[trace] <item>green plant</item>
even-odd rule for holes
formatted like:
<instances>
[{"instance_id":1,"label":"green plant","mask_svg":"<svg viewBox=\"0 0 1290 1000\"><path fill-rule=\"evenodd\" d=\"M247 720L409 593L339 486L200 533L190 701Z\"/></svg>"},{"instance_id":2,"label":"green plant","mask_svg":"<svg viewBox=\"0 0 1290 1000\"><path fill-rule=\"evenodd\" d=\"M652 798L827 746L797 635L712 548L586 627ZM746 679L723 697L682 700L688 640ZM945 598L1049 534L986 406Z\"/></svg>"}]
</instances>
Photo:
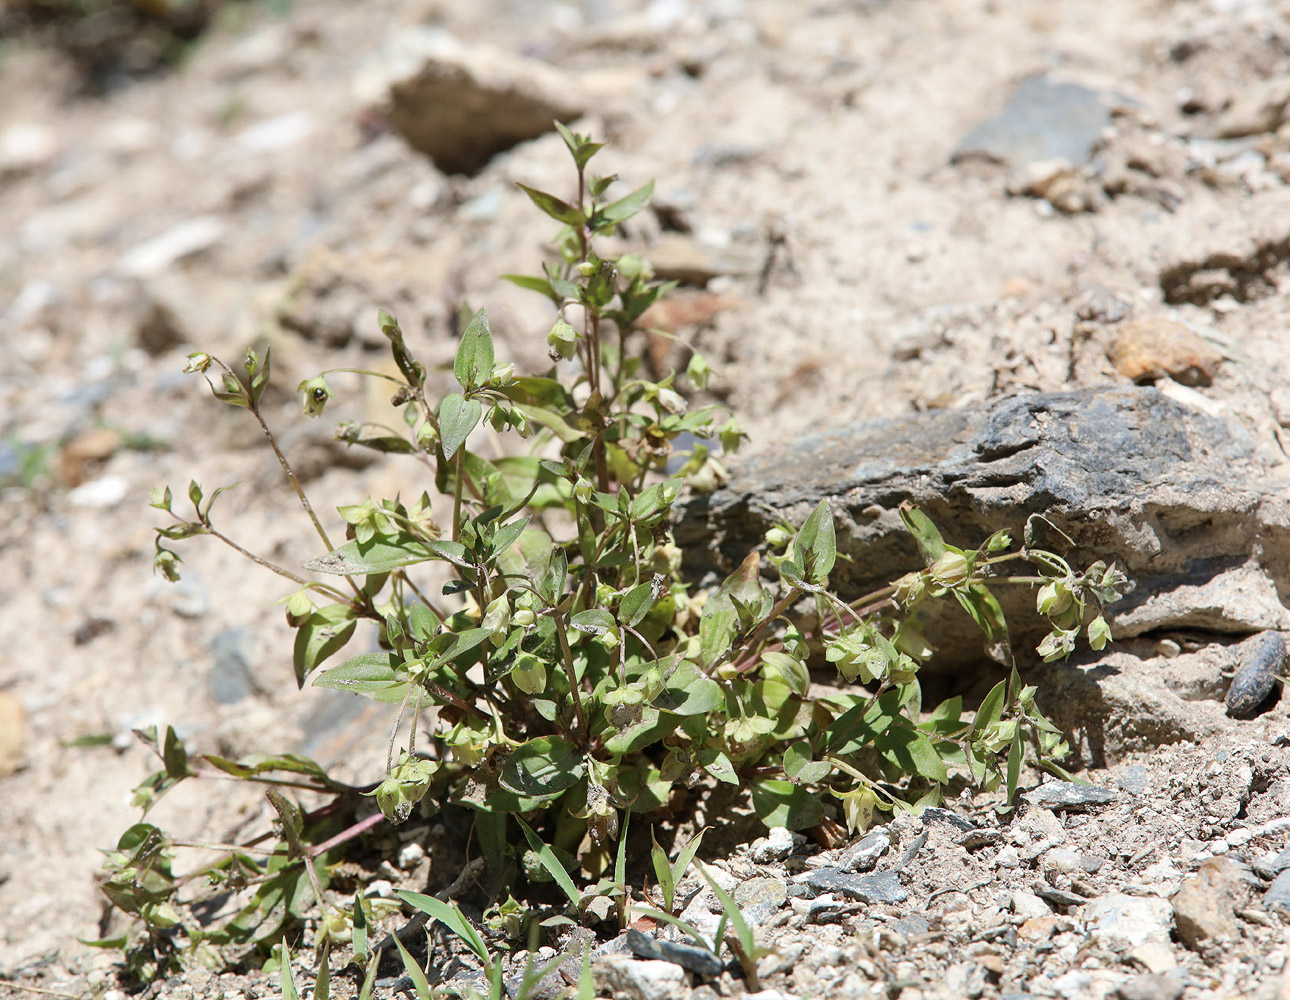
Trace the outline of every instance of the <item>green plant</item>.
<instances>
[{"instance_id":1,"label":"green plant","mask_svg":"<svg viewBox=\"0 0 1290 1000\"><path fill-rule=\"evenodd\" d=\"M366 374L391 382L407 431L348 423L337 432L349 445L411 456L424 464L436 495L372 499L339 508L346 540L334 545L259 407L270 376L270 353L248 352L238 371L203 352L191 356L187 371L204 373L217 400L246 409L260 425L325 551L300 572L252 554L214 524L210 496L194 482L186 492L193 513L181 515L169 488L155 492L152 505L175 518L157 534L155 569L175 580L182 561L168 543L209 534L294 584L285 602L297 681L399 705L381 781L360 789L339 784L312 762L291 754L234 761L207 754L194 763L172 732L144 734L165 765L136 794L145 813L173 784L210 770L269 785L281 833L256 845L225 845L221 860L181 879L169 867L177 842L149 823L133 826L108 859L105 890L117 908L140 918L141 932L121 940L135 974L155 977L173 962L261 956L312 913L320 941L348 942L365 957L371 902L352 884L353 905L333 902L332 867L347 847L385 821L404 822L424 799L473 810L475 836L497 893L520 892L498 911L497 926L568 923L598 897L616 901L620 922L627 911L626 826L631 813L651 817L721 782L744 789L765 825L839 830L827 817L826 796L835 799L848 829L864 828L877 810L921 809L954 779L1014 794L1025 748L1040 765L1061 772L1062 735L1040 715L1014 667L973 714L955 697L925 714L917 672L931 652L918 627L923 605L951 597L977 622L995 655L1010 660L1007 627L991 586L1039 586L1039 610L1054 626L1040 651L1048 658L1068 654L1082 628L1097 649L1109 637L1099 606L1119 595L1125 578L1102 564L1078 574L1059 556L999 532L975 549L954 548L916 507L901 511L925 564L880 591L845 602L827 587L837 555L831 509L821 502L800 527L780 524L767 535L768 581L758 552L711 593L693 592L670 534L671 512L686 483L711 483L720 473L712 443L731 453L744 434L717 406L691 406L680 390L703 391L711 369L694 350L683 374L650 381L633 351L643 312L670 290L639 256L601 257L597 244L647 204L651 183L613 201L606 196L615 179L586 172L601 145L558 126L574 162L577 194L571 202L525 186L532 203L562 226L542 275L507 277L551 301L550 371L526 376L498 357L486 314L467 312L447 395L434 399L432 373L414 356L393 316L379 314L399 375ZM501 968L460 908L405 891L401 896L462 936L494 982ZM200 879L243 900L234 919L212 925L191 918L192 893ZM700 844L695 836L671 865L655 841L655 872L672 922L675 888ZM744 973L755 980L756 947L734 904L723 899ZM307 415L320 415L332 394L326 371L298 386ZM515 442L502 458L486 458L468 445L484 423ZM321 793L330 804L306 813L283 793L286 787ZM379 648L343 658L363 622L371 627ZM421 712L435 712L429 748L416 752ZM1038 573L1001 577L999 568L1015 559L1030 562ZM670 473L669 462L683 434L699 440ZM435 594L426 585L428 563L450 578ZM814 680L810 669L832 663L834 678ZM802 609L815 613L811 635L798 625ZM565 898L551 903L545 881L556 883ZM359 818L367 795L382 812Z\"/></svg>"}]
</instances>

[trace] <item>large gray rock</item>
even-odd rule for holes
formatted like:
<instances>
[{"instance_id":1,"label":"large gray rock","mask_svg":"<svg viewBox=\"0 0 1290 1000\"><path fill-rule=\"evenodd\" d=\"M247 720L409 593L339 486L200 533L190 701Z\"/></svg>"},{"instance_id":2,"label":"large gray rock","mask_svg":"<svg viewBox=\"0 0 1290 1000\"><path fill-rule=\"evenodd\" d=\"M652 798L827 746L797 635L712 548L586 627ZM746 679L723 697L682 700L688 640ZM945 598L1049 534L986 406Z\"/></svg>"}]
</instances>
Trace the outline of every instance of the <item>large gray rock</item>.
<instances>
[{"instance_id":1,"label":"large gray rock","mask_svg":"<svg viewBox=\"0 0 1290 1000\"><path fill-rule=\"evenodd\" d=\"M939 526L949 542L972 548L998 528L1010 528L1018 538L1030 515L1043 515L1076 542L1070 557L1077 568L1098 559L1119 563L1136 583L1136 591L1111 609L1110 622L1118 638L1169 628L1187 628L1239 634L1290 627L1290 617L1278 594L1290 592L1290 525L1284 484L1263 481L1250 435L1242 429L1181 405L1152 387L1123 387L1014 396L967 409L935 411L853 425L805 437L785 452L747 461L722 490L688 501L676 531L692 569L730 573L779 517L799 525L819 499L828 498L835 517L840 557L830 583L850 600L922 566L916 547L898 515L901 502L913 501ZM942 665L960 664L980 651L979 634L956 606L925 623ZM998 590L1019 653L1040 634L1032 589L1001 586ZM1064 547L1054 533L1048 547Z\"/></svg>"}]
</instances>

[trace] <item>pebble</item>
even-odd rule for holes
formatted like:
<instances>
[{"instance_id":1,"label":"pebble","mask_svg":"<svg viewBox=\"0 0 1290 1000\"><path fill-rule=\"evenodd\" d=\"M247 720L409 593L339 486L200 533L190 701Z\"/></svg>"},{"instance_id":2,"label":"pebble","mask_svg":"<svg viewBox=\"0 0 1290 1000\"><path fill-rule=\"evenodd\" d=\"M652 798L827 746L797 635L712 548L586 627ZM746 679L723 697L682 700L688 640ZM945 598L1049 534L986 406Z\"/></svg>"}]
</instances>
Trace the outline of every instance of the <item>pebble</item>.
<instances>
[{"instance_id":1,"label":"pebble","mask_svg":"<svg viewBox=\"0 0 1290 1000\"><path fill-rule=\"evenodd\" d=\"M1263 898L1264 905L1267 909L1275 911L1279 910L1290 915L1290 868L1279 873L1266 891Z\"/></svg>"},{"instance_id":2,"label":"pebble","mask_svg":"<svg viewBox=\"0 0 1290 1000\"><path fill-rule=\"evenodd\" d=\"M1042 76L1031 76L1021 82L1001 112L973 128L960 142L953 155L953 161L975 157L1015 165L1060 159L1075 165L1088 163L1103 131L1111 122L1105 99L1098 92L1074 83L1056 82Z\"/></svg>"},{"instance_id":3,"label":"pebble","mask_svg":"<svg viewBox=\"0 0 1290 1000\"><path fill-rule=\"evenodd\" d=\"M865 875L859 875L842 871L834 867L827 867L807 872L795 877L794 882L822 892L837 892L865 903L900 903L908 897L895 872L883 872Z\"/></svg>"},{"instance_id":4,"label":"pebble","mask_svg":"<svg viewBox=\"0 0 1290 1000\"><path fill-rule=\"evenodd\" d=\"M415 868L426 856L426 851L421 843L411 842L400 847L397 857L397 866L405 872Z\"/></svg>"},{"instance_id":5,"label":"pebble","mask_svg":"<svg viewBox=\"0 0 1290 1000\"><path fill-rule=\"evenodd\" d=\"M298 110L270 118L250 126L239 133L234 140L236 147L244 153L251 155L282 151L298 144L310 136L318 128L315 116L309 110Z\"/></svg>"},{"instance_id":6,"label":"pebble","mask_svg":"<svg viewBox=\"0 0 1290 1000\"><path fill-rule=\"evenodd\" d=\"M1134 897L1116 892L1088 902L1082 913L1087 933L1094 942L1114 951L1128 950L1151 941L1165 943L1169 941L1173 915L1170 905L1167 901L1153 897Z\"/></svg>"},{"instance_id":7,"label":"pebble","mask_svg":"<svg viewBox=\"0 0 1290 1000\"><path fill-rule=\"evenodd\" d=\"M1117 987L1116 994L1121 1000L1177 1000L1182 994L1187 982L1186 973L1179 969L1166 972L1143 974L1127 980Z\"/></svg>"},{"instance_id":8,"label":"pebble","mask_svg":"<svg viewBox=\"0 0 1290 1000\"><path fill-rule=\"evenodd\" d=\"M1163 942L1155 941L1150 941L1133 948L1128 955L1152 973L1161 973L1177 967L1177 961L1171 946Z\"/></svg>"},{"instance_id":9,"label":"pebble","mask_svg":"<svg viewBox=\"0 0 1290 1000\"><path fill-rule=\"evenodd\" d=\"M787 897L787 886L781 879L770 877L759 877L745 880L739 883L734 890L733 898L740 907L756 907L768 904L775 908L782 906Z\"/></svg>"},{"instance_id":10,"label":"pebble","mask_svg":"<svg viewBox=\"0 0 1290 1000\"><path fill-rule=\"evenodd\" d=\"M641 960L621 955L612 955L595 960L593 970L597 986L602 989L608 989L631 1000L683 1000L690 995L687 973L682 967L671 962L659 960Z\"/></svg>"},{"instance_id":11,"label":"pebble","mask_svg":"<svg viewBox=\"0 0 1290 1000\"><path fill-rule=\"evenodd\" d=\"M627 934L627 943L633 954L641 958L666 961L708 978L719 976L726 964L709 950L692 945L657 939L636 929L628 929Z\"/></svg>"},{"instance_id":12,"label":"pebble","mask_svg":"<svg viewBox=\"0 0 1290 1000\"><path fill-rule=\"evenodd\" d=\"M1021 862L1019 852L1015 846L1006 846L999 851L995 858L995 866L1007 869L1014 869L1019 867Z\"/></svg>"},{"instance_id":13,"label":"pebble","mask_svg":"<svg viewBox=\"0 0 1290 1000\"><path fill-rule=\"evenodd\" d=\"M1227 693L1226 702L1228 714L1235 718L1250 718L1266 702L1283 670L1287 659L1286 641L1282 632L1266 631L1240 644L1241 661Z\"/></svg>"},{"instance_id":14,"label":"pebble","mask_svg":"<svg viewBox=\"0 0 1290 1000\"><path fill-rule=\"evenodd\" d=\"M58 152L57 135L50 126L39 123L20 123L11 124L0 133L0 173L29 171L45 166L54 159Z\"/></svg>"},{"instance_id":15,"label":"pebble","mask_svg":"<svg viewBox=\"0 0 1290 1000\"><path fill-rule=\"evenodd\" d=\"M791 853L795 845L794 834L785 827L774 827L769 830L766 836L754 842L749 853L750 859L756 864L768 864L786 859Z\"/></svg>"},{"instance_id":16,"label":"pebble","mask_svg":"<svg viewBox=\"0 0 1290 1000\"><path fill-rule=\"evenodd\" d=\"M125 499L130 490L130 483L122 476L106 475L82 484L69 491L66 495L67 502L72 506L85 508L98 509L113 507Z\"/></svg>"},{"instance_id":17,"label":"pebble","mask_svg":"<svg viewBox=\"0 0 1290 1000\"><path fill-rule=\"evenodd\" d=\"M1209 942L1225 938L1233 941L1240 938L1234 912L1243 905L1246 893L1239 866L1230 860L1215 858L1202 863L1196 874L1184 881L1171 900L1178 937L1190 948L1198 950Z\"/></svg>"},{"instance_id":18,"label":"pebble","mask_svg":"<svg viewBox=\"0 0 1290 1000\"><path fill-rule=\"evenodd\" d=\"M1081 863L1081 857L1077 852L1064 848L1054 848L1044 853L1041 867L1054 869L1059 872L1066 873L1074 871Z\"/></svg>"},{"instance_id":19,"label":"pebble","mask_svg":"<svg viewBox=\"0 0 1290 1000\"><path fill-rule=\"evenodd\" d=\"M875 829L866 834L858 843L843 850L840 856L838 865L843 871L864 872L871 871L885 852L890 848L891 839L884 829Z\"/></svg>"},{"instance_id":20,"label":"pebble","mask_svg":"<svg viewBox=\"0 0 1290 1000\"><path fill-rule=\"evenodd\" d=\"M1023 800L1032 805L1072 811L1084 810L1093 806L1105 805L1114 801L1116 797L1114 790L1098 786L1075 782L1059 781L1050 781L1021 795Z\"/></svg>"},{"instance_id":21,"label":"pebble","mask_svg":"<svg viewBox=\"0 0 1290 1000\"><path fill-rule=\"evenodd\" d=\"M1016 915L1025 919L1048 916L1052 913L1051 909L1038 895L1022 890L1016 890L1011 895L1010 904L1013 911Z\"/></svg>"},{"instance_id":22,"label":"pebble","mask_svg":"<svg viewBox=\"0 0 1290 1000\"><path fill-rule=\"evenodd\" d=\"M1122 324L1117 329L1116 337L1107 353L1108 359L1120 373L1138 384L1153 383L1167 377L1186 386L1210 386L1222 360L1222 354L1185 324L1162 317L1147 317Z\"/></svg>"},{"instance_id":23,"label":"pebble","mask_svg":"<svg viewBox=\"0 0 1290 1000\"><path fill-rule=\"evenodd\" d=\"M179 261L209 249L221 240L227 232L227 224L222 218L211 215L202 215L181 222L160 234L135 246L124 254L117 263L117 270L123 275L142 278L155 276L162 273Z\"/></svg>"},{"instance_id":24,"label":"pebble","mask_svg":"<svg viewBox=\"0 0 1290 1000\"><path fill-rule=\"evenodd\" d=\"M1140 794L1148 790L1150 779L1150 770L1144 765L1128 765L1122 769L1116 780L1116 784L1120 789L1133 794Z\"/></svg>"},{"instance_id":25,"label":"pebble","mask_svg":"<svg viewBox=\"0 0 1290 1000\"><path fill-rule=\"evenodd\" d=\"M236 627L223 630L216 634L211 643L213 658L209 681L211 694L218 703L227 705L239 702L255 692L255 687L250 668L250 651L251 637L248 629Z\"/></svg>"}]
</instances>

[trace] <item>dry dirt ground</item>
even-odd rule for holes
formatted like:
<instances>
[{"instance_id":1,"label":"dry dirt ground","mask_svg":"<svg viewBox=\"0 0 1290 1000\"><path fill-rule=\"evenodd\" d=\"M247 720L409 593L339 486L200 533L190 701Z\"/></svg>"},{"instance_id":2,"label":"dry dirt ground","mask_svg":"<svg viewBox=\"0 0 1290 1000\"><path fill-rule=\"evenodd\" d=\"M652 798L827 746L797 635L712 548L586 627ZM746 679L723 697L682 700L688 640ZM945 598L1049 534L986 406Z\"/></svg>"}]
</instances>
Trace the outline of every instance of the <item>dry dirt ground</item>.
<instances>
[{"instance_id":1,"label":"dry dirt ground","mask_svg":"<svg viewBox=\"0 0 1290 1000\"><path fill-rule=\"evenodd\" d=\"M130 729L169 722L195 747L227 754L298 747L371 778L384 760L379 726L356 725L334 701L295 691L277 582L215 544L185 546L186 581L174 588L152 578L150 486L243 482L221 505L229 532L282 562L311 557L308 535L253 425L178 371L195 347L233 358L258 337L272 343L282 387L330 366L378 364L377 307L395 313L431 362L452 357L448 320L462 300L487 307L505 351L528 368L544 363L542 303L496 277L535 269L550 229L513 182L566 191L564 147L550 134L498 155L474 177L444 175L385 126L358 88L386 44L422 24L561 66L594 96L580 128L610 142L601 162L633 187L655 177L658 209L628 233L628 243L708 282L685 290L692 338L719 369L714 391L740 415L757 451L783 449L809 427L989 399L999 393L1120 382L1109 312L1128 312L1150 330L1183 330L1210 370L1160 380L1176 397L1246 428L1275 472L1290 414L1286 265L1290 232L1290 4L1252 0L605 0L302 1L278 17L251 4L211 32L176 70L87 98L58 54L10 40L0 53L0 606L0 766L0 977L80 996L112 986L105 957L75 943L100 934L104 908L93 881L102 849L135 819L128 792L153 766ZM907 873L905 903L844 906L821 925L802 899L764 930L787 957L766 982L791 996L1290 997L1281 917L1228 886L1213 939L1190 946L1165 902L1211 854L1276 855L1290 835L1287 712L1281 706L1193 741L1141 750L1091 779L1119 791L1115 802L1092 814L1037 809L979 842L936 822ZM1070 169L952 159L960 141L1036 73L1105 93L1113 109L1089 163ZM419 488L410 466L348 461L319 425L300 430L286 390L267 409L306 472L316 509ZM161 819L187 833L225 837L266 819L255 795L180 788ZM275 984L256 979L165 984L167 996L275 995ZM1133 931L1109 932L1062 892L1124 906ZM809 850L783 862L732 855L731 875L792 875ZM381 414L381 401L339 377L342 415ZM895 823L886 868L924 827ZM695 991L740 993L728 975Z\"/></svg>"}]
</instances>

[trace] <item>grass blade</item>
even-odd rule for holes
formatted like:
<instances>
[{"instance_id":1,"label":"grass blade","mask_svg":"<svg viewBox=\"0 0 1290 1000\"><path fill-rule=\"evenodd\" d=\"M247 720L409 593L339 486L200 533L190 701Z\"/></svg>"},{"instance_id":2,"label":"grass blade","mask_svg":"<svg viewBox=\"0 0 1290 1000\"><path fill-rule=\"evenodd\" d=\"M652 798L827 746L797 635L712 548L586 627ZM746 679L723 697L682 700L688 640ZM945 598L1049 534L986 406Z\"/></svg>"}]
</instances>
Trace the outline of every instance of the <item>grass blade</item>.
<instances>
[{"instance_id":1,"label":"grass blade","mask_svg":"<svg viewBox=\"0 0 1290 1000\"><path fill-rule=\"evenodd\" d=\"M394 939L405 969L414 984L419 1000L431 1000L430 988L425 973L413 958L399 939L395 934Z\"/></svg>"},{"instance_id":2,"label":"grass blade","mask_svg":"<svg viewBox=\"0 0 1290 1000\"><path fill-rule=\"evenodd\" d=\"M581 904L581 894L551 848L543 842L526 822L517 815L515 818L531 848L535 853L544 867L563 891L575 909Z\"/></svg>"}]
</instances>

